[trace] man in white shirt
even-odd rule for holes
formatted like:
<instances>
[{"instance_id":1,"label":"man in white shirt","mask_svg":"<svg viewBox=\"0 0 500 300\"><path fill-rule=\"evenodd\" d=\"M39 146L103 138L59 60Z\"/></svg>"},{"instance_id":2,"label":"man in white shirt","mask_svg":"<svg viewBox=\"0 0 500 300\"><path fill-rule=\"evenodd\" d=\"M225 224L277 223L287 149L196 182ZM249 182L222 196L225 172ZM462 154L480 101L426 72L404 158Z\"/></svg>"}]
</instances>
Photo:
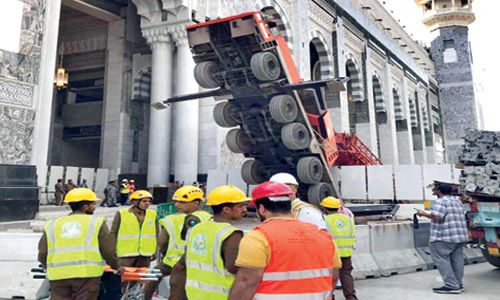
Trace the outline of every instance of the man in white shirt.
<instances>
[{"instance_id":1,"label":"man in white shirt","mask_svg":"<svg viewBox=\"0 0 500 300\"><path fill-rule=\"evenodd\" d=\"M313 205L302 201L295 194L289 196L292 200L292 217L295 219L315 225L322 230L327 230L326 224L324 220L323 215L320 209ZM295 177L288 173L277 173L270 178L270 181L278 182L288 185L296 194L298 189L299 184Z\"/></svg>"}]
</instances>

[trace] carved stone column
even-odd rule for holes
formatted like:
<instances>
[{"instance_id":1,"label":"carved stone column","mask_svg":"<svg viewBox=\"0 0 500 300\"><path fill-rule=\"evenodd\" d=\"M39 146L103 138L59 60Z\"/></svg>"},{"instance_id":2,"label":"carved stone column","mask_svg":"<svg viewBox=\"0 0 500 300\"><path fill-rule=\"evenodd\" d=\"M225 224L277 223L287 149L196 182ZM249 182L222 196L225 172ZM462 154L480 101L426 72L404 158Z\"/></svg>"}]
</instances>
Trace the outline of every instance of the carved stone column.
<instances>
[{"instance_id":1,"label":"carved stone column","mask_svg":"<svg viewBox=\"0 0 500 300\"><path fill-rule=\"evenodd\" d=\"M175 103L174 129L175 143L174 159L175 163L175 179L181 182L183 181L187 184L197 181L198 167L198 144L199 122L199 100L193 100ZM177 64L176 81L176 95L182 95L199 92L199 86L194 78L193 72L195 64L192 57L188 43L185 25L177 25L173 34L177 47L177 55L176 60Z\"/></svg>"},{"instance_id":2,"label":"carved stone column","mask_svg":"<svg viewBox=\"0 0 500 300\"><path fill-rule=\"evenodd\" d=\"M150 109L149 143L148 170L148 187L152 187L155 185L163 185L169 182L170 168L171 142L171 114L172 108L162 110ZM151 94L151 103L162 101L172 96L173 56L174 46L168 33L166 28L156 28L142 32L152 50L152 71Z\"/></svg>"}]
</instances>

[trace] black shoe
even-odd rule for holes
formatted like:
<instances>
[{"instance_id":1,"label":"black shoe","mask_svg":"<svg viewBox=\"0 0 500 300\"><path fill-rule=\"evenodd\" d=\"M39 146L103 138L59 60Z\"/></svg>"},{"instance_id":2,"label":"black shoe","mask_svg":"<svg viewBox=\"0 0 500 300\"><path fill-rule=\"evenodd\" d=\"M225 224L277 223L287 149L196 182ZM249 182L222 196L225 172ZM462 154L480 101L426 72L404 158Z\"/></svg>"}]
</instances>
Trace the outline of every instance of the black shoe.
<instances>
[{"instance_id":1,"label":"black shoe","mask_svg":"<svg viewBox=\"0 0 500 300\"><path fill-rule=\"evenodd\" d=\"M461 284L459 286L461 292L464 292L465 291L464 286L465 285Z\"/></svg>"},{"instance_id":2,"label":"black shoe","mask_svg":"<svg viewBox=\"0 0 500 300\"><path fill-rule=\"evenodd\" d=\"M442 294L459 294L461 293L461 289L459 288L455 289L444 286L443 287L437 288L433 288L433 292L435 293Z\"/></svg>"}]
</instances>

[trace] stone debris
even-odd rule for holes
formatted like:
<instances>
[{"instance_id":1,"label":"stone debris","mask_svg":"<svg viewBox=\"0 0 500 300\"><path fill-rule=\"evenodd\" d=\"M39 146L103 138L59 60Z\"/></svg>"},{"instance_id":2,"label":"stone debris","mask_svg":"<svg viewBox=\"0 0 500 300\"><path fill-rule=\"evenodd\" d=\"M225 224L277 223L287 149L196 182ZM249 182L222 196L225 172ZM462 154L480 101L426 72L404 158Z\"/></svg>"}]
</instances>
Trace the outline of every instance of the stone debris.
<instances>
[{"instance_id":1,"label":"stone debris","mask_svg":"<svg viewBox=\"0 0 500 300\"><path fill-rule=\"evenodd\" d=\"M476 130L470 130L464 138L465 143L459 156L460 163L463 167L460 178L461 187L463 192L474 193L481 193L494 196L500 196L500 133L496 132Z\"/></svg>"}]
</instances>

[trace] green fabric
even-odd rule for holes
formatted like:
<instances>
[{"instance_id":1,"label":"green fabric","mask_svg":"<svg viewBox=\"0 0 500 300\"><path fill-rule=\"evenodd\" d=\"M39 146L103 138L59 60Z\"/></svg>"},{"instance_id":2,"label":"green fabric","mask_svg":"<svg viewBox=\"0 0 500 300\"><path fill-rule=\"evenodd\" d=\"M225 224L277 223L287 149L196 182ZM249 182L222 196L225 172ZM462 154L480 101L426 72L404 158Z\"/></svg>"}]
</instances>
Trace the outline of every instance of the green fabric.
<instances>
[{"instance_id":1,"label":"green fabric","mask_svg":"<svg viewBox=\"0 0 500 300\"><path fill-rule=\"evenodd\" d=\"M120 226L118 232L116 250L118 257L151 256L155 254L157 247L156 224L156 211L147 208L142 226L135 215L135 214L128 209L119 210L120 216Z\"/></svg>"},{"instance_id":2,"label":"green fabric","mask_svg":"<svg viewBox=\"0 0 500 300\"><path fill-rule=\"evenodd\" d=\"M80 214L76 214L49 221L45 227L45 234L47 238L48 253L47 262L47 274L49 281L76 278L90 278L103 276L104 268L104 262L99 250L99 246L98 235L101 227L105 220L104 218L90 215Z\"/></svg>"},{"instance_id":3,"label":"green fabric","mask_svg":"<svg viewBox=\"0 0 500 300\"><path fill-rule=\"evenodd\" d=\"M351 257L355 243L356 228L354 222L354 220L350 217L340 213L336 213L325 216L327 223L328 230L332 236L341 257Z\"/></svg>"},{"instance_id":4,"label":"green fabric","mask_svg":"<svg viewBox=\"0 0 500 300\"><path fill-rule=\"evenodd\" d=\"M228 299L230 289L234 281L235 276L226 270L221 256L221 252L223 241L238 229L227 223L219 223L212 221L208 221L197 225L189 230L187 238L186 259L187 274L186 279L186 291L188 299L193 300L224 300Z\"/></svg>"}]
</instances>

